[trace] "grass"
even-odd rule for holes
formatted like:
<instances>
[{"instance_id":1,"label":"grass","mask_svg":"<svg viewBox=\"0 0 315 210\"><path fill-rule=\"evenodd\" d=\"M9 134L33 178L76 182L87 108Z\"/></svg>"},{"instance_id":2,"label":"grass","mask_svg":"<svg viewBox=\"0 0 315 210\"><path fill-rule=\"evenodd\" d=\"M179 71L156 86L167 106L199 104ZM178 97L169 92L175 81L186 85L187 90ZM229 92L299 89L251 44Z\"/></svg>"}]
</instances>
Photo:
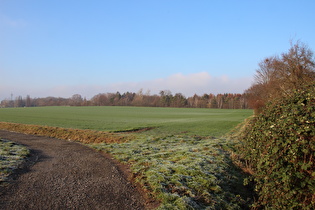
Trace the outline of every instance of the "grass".
<instances>
[{"instance_id":1,"label":"grass","mask_svg":"<svg viewBox=\"0 0 315 210\"><path fill-rule=\"evenodd\" d=\"M156 128L145 133L149 135L174 134L179 134L207 136L222 136L244 119L252 115L252 110L235 110L231 109L227 110L217 109L176 108L128 107L103 107L50 107L12 108L0 109L0 120L3 122L9 122L27 124L44 125L57 127L81 129L88 129L102 131L108 131L112 132L130 130L149 127L154 127Z\"/></svg>"},{"instance_id":2,"label":"grass","mask_svg":"<svg viewBox=\"0 0 315 210\"><path fill-rule=\"evenodd\" d=\"M93 148L111 153L119 160L131 165L136 181L140 183L147 192L151 193L152 196L159 199L162 203L159 209L241 209L246 208L250 199L248 195L242 191L244 175L233 166L225 149L231 147L234 143L232 140L183 136L172 136L160 138L147 136L146 138L140 138L131 142L119 144L108 144L104 143L91 145Z\"/></svg>"},{"instance_id":3,"label":"grass","mask_svg":"<svg viewBox=\"0 0 315 210\"><path fill-rule=\"evenodd\" d=\"M6 180L6 179L13 171L15 169L20 165L25 157L29 154L29 150L25 147L21 145L19 145L13 142L8 140L0 139L0 182L2 182Z\"/></svg>"},{"instance_id":4,"label":"grass","mask_svg":"<svg viewBox=\"0 0 315 210\"><path fill-rule=\"evenodd\" d=\"M222 137L231 131L237 133L234 127L252 115L252 110L191 109L185 108L156 108L134 107L37 107L35 108L20 108L0 109L0 120L6 122L32 124L27 126L10 124L8 128L32 130L41 135L51 132L49 135L63 134L58 138L77 136L77 140L85 143L94 141L86 141L90 136L96 135L95 139L100 135L82 131L81 129L88 129L100 132L106 136L121 137L123 141L104 141L100 143L88 144L93 148L111 153L119 160L129 165L132 170L135 179L151 197L162 202L159 209L247 209L251 199L243 185L244 174L237 169L232 163L229 152L236 142ZM0 123L0 128L9 124ZM143 132L130 133L138 130ZM61 130L55 127L67 128Z\"/></svg>"}]
</instances>

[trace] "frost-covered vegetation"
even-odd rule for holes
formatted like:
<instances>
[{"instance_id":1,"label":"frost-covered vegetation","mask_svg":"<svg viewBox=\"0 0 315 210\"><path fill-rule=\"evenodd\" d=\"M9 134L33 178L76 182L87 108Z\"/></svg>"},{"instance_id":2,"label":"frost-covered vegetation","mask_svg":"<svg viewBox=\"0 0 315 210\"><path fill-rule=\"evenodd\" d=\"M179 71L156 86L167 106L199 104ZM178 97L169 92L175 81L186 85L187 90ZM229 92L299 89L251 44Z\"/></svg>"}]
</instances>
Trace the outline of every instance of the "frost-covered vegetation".
<instances>
[{"instance_id":1,"label":"frost-covered vegetation","mask_svg":"<svg viewBox=\"0 0 315 210\"><path fill-rule=\"evenodd\" d=\"M13 170L17 168L22 162L25 157L29 154L29 150L25 147L21 145L19 145L13 142L8 140L0 139L0 182L5 181L7 176L13 172Z\"/></svg>"},{"instance_id":2,"label":"frost-covered vegetation","mask_svg":"<svg viewBox=\"0 0 315 210\"><path fill-rule=\"evenodd\" d=\"M224 139L206 138L186 136L170 136L166 137L143 137L127 143L117 144L108 144L104 143L91 145L94 148L108 152L112 154L121 161L130 164L136 180L155 198L161 201L160 209L243 209L248 207L250 199L246 197L246 193L243 184L244 175L234 167L229 158L229 155L227 151L234 142L231 140Z\"/></svg>"}]
</instances>

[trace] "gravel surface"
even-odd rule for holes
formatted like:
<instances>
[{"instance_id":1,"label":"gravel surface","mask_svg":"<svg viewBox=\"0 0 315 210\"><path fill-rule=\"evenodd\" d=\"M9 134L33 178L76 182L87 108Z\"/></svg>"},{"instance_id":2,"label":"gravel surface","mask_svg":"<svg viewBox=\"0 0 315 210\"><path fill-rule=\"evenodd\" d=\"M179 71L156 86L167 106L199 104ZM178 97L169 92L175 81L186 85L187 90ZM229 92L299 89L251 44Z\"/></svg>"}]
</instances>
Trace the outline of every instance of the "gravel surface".
<instances>
[{"instance_id":1,"label":"gravel surface","mask_svg":"<svg viewBox=\"0 0 315 210\"><path fill-rule=\"evenodd\" d=\"M100 153L78 143L71 142L52 138L28 135L0 130L0 138L7 139L19 143L28 147L31 151L31 155L24 165L12 175L9 184L0 186L0 209L112 209L145 209L145 200L141 194L133 184L129 182L123 172L111 160Z\"/></svg>"}]
</instances>

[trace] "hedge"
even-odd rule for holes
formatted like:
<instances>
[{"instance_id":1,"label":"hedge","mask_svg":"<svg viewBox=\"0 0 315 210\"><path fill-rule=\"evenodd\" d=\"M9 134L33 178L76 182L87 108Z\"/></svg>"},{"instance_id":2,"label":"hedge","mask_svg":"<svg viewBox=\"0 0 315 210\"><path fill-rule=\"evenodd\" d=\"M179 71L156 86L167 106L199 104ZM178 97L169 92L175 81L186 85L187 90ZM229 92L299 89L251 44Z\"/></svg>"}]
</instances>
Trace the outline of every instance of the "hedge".
<instances>
[{"instance_id":1,"label":"hedge","mask_svg":"<svg viewBox=\"0 0 315 210\"><path fill-rule=\"evenodd\" d=\"M246 182L253 181L259 197L254 207L261 207L269 209L313 209L315 205L315 84L302 89L293 91L290 96L270 102L259 115L252 118L240 137L242 144L239 151L244 160L250 167L253 172L252 180L246 180Z\"/></svg>"}]
</instances>

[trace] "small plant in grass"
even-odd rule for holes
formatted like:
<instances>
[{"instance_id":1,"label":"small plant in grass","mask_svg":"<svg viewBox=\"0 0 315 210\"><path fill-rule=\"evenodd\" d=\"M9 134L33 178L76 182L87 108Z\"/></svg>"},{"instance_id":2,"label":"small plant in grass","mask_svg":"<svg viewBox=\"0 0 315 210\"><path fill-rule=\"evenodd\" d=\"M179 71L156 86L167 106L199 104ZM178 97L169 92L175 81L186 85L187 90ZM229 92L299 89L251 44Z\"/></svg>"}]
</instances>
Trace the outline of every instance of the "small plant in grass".
<instances>
[{"instance_id":1,"label":"small plant in grass","mask_svg":"<svg viewBox=\"0 0 315 210\"><path fill-rule=\"evenodd\" d=\"M145 189L162 202L160 209L204 209L208 208L213 209L245 209L249 200L239 195L238 194L243 182L242 175L234 169L228 157L228 154L221 148L229 144L233 144L232 140L194 137L171 136L159 138L148 137L131 141L127 143L117 144L108 144L104 143L91 145L95 148L111 153L118 159L130 164L136 179ZM236 186L240 187L235 190Z\"/></svg>"},{"instance_id":2,"label":"small plant in grass","mask_svg":"<svg viewBox=\"0 0 315 210\"><path fill-rule=\"evenodd\" d=\"M15 144L14 142L2 139L0 139L0 182L5 181L7 176L11 174L13 171L15 169L20 165L25 157L29 154L29 150L25 147L21 145Z\"/></svg>"}]
</instances>

